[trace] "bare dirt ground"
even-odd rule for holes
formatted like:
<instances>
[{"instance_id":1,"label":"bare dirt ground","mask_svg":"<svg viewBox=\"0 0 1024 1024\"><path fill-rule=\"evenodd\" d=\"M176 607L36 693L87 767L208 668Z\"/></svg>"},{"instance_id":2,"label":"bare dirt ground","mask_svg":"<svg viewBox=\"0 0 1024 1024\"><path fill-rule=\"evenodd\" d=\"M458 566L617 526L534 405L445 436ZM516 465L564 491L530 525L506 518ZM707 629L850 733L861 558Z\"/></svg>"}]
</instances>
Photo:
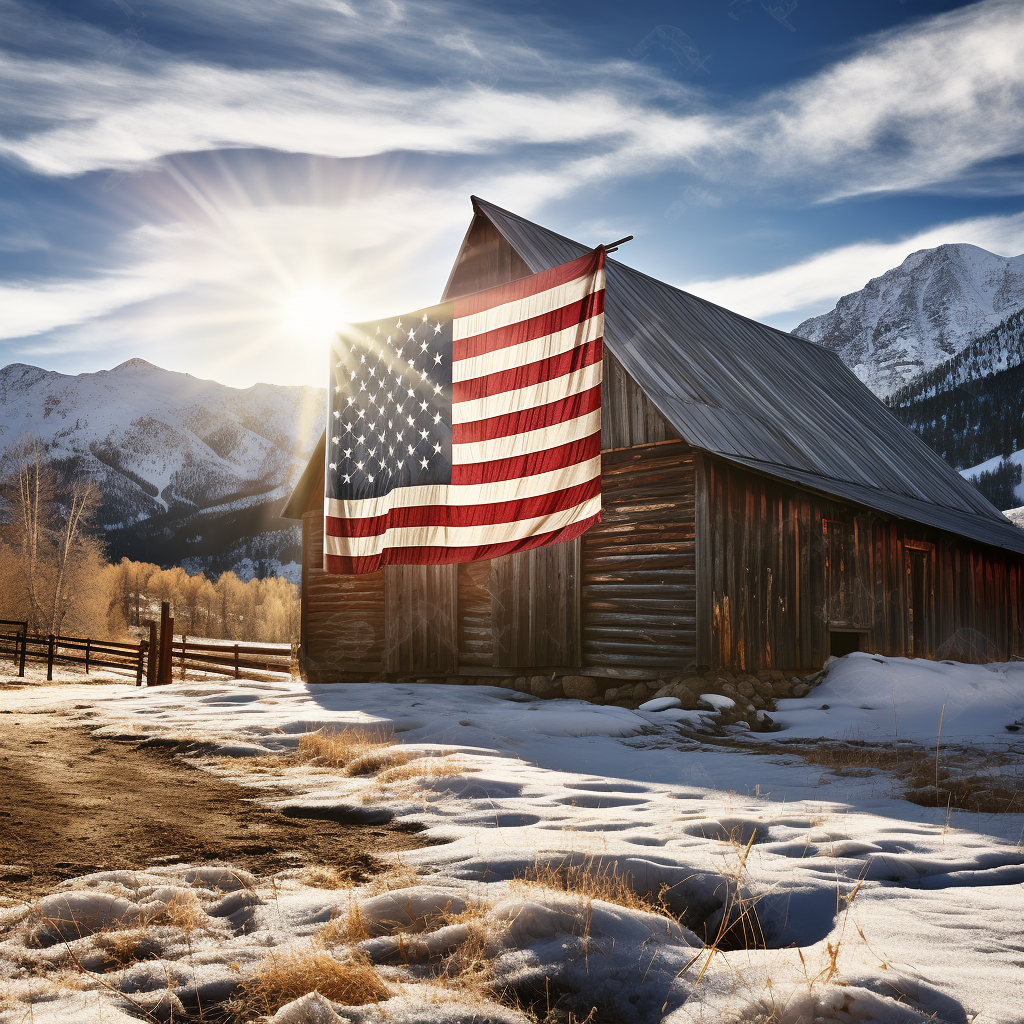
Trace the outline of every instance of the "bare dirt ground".
<instances>
[{"instance_id":1,"label":"bare dirt ground","mask_svg":"<svg viewBox=\"0 0 1024 1024\"><path fill-rule=\"evenodd\" d=\"M157 863L225 861L263 876L290 867L329 865L354 881L361 882L387 867L365 851L386 852L413 848L424 844L417 836L390 825L346 825L325 821L288 817L253 805L251 791L180 761L170 751L95 738L57 713L0 710L0 895L22 899L48 891L67 878L99 870L141 868Z\"/></svg>"}]
</instances>

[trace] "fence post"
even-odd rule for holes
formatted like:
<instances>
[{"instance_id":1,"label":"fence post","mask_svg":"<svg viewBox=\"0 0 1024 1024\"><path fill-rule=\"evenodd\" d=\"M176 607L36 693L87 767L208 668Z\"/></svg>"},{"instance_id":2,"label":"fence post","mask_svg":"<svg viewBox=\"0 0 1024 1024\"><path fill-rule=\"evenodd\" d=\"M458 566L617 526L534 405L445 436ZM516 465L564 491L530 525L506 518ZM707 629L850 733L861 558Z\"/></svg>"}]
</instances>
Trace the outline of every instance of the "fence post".
<instances>
[{"instance_id":1,"label":"fence post","mask_svg":"<svg viewBox=\"0 0 1024 1024\"><path fill-rule=\"evenodd\" d=\"M52 681L53 675L53 666L55 642L55 636L51 633L48 637L47 677L47 681Z\"/></svg>"},{"instance_id":2,"label":"fence post","mask_svg":"<svg viewBox=\"0 0 1024 1024\"><path fill-rule=\"evenodd\" d=\"M142 684L143 666L143 657L144 649L146 645L145 641L140 640L138 654L137 663L136 686L140 688Z\"/></svg>"},{"instance_id":3,"label":"fence post","mask_svg":"<svg viewBox=\"0 0 1024 1024\"><path fill-rule=\"evenodd\" d=\"M171 662L173 635L173 620L170 616L169 603L165 601L161 606L161 611L159 645L159 662L157 676L157 685L163 685L171 682Z\"/></svg>"},{"instance_id":4,"label":"fence post","mask_svg":"<svg viewBox=\"0 0 1024 1024\"><path fill-rule=\"evenodd\" d=\"M182 638L182 648L180 672L182 681L186 678L186 654L187 636L183 631Z\"/></svg>"},{"instance_id":5,"label":"fence post","mask_svg":"<svg viewBox=\"0 0 1024 1024\"><path fill-rule=\"evenodd\" d=\"M234 644L234 676L236 679L240 678L240 663L239 644Z\"/></svg>"},{"instance_id":6,"label":"fence post","mask_svg":"<svg viewBox=\"0 0 1024 1024\"><path fill-rule=\"evenodd\" d=\"M25 669L27 642L27 626L26 629L22 632L21 637L19 667L19 677L24 677L25 673Z\"/></svg>"},{"instance_id":7,"label":"fence post","mask_svg":"<svg viewBox=\"0 0 1024 1024\"><path fill-rule=\"evenodd\" d=\"M91 638L86 638L85 661L85 673L89 675L90 647L91 649Z\"/></svg>"},{"instance_id":8,"label":"fence post","mask_svg":"<svg viewBox=\"0 0 1024 1024\"><path fill-rule=\"evenodd\" d=\"M147 670L147 686L154 686L158 684L158 653L156 626L155 620L144 620L142 625L149 627L148 655Z\"/></svg>"}]
</instances>

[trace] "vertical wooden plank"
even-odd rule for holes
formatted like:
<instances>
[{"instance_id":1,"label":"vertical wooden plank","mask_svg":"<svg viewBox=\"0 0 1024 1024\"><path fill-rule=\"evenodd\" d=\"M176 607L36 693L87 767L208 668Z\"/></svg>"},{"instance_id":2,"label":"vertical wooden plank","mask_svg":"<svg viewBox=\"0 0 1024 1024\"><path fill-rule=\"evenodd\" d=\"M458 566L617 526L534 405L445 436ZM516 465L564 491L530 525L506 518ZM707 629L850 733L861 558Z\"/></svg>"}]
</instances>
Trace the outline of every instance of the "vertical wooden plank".
<instances>
[{"instance_id":1,"label":"vertical wooden plank","mask_svg":"<svg viewBox=\"0 0 1024 1024\"><path fill-rule=\"evenodd\" d=\"M696 664L700 667L711 667L713 655L713 622L715 551L712 545L710 478L710 456L697 452L694 457L694 499L695 597Z\"/></svg>"},{"instance_id":2,"label":"vertical wooden plank","mask_svg":"<svg viewBox=\"0 0 1024 1024\"><path fill-rule=\"evenodd\" d=\"M450 673L456 671L458 660L457 603L458 575L456 565L396 565L385 568L385 606L386 612L385 663L388 673Z\"/></svg>"}]
</instances>

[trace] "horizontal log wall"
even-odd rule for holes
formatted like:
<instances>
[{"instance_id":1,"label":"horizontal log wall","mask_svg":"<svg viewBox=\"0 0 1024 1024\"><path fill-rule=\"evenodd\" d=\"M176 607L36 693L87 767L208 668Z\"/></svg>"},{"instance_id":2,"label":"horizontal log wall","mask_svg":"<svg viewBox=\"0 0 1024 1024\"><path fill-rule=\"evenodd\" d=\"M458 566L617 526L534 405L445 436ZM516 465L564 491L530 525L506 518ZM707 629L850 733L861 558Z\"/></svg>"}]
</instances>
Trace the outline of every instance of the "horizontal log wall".
<instances>
[{"instance_id":1,"label":"horizontal log wall","mask_svg":"<svg viewBox=\"0 0 1024 1024\"><path fill-rule=\"evenodd\" d=\"M319 508L303 514L302 632L303 672L310 682L337 680L347 672L372 672L382 670L385 654L384 571L358 576L327 575L322 568L323 536L323 513Z\"/></svg>"},{"instance_id":2,"label":"horizontal log wall","mask_svg":"<svg viewBox=\"0 0 1024 1024\"><path fill-rule=\"evenodd\" d=\"M802 669L819 667L846 635L853 634L858 648L886 655L989 661L1024 655L1024 560L927 527L849 506L731 466L716 459L708 459L706 500L710 549L711 662L714 667L750 670L761 668Z\"/></svg>"},{"instance_id":3,"label":"horizontal log wall","mask_svg":"<svg viewBox=\"0 0 1024 1024\"><path fill-rule=\"evenodd\" d=\"M683 670L693 664L696 656L694 494L694 452L680 441L604 453L602 457L603 520L584 535L582 559L582 623L584 667L619 674L649 675Z\"/></svg>"}]
</instances>

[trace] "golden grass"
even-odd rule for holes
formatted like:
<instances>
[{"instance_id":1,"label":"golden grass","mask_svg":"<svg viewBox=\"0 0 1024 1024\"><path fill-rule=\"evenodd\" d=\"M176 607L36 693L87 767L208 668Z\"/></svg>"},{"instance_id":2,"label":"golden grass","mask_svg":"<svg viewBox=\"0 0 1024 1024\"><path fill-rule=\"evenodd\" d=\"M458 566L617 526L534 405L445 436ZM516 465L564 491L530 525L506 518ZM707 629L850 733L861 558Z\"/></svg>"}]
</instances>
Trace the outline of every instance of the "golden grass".
<instances>
[{"instance_id":1,"label":"golden grass","mask_svg":"<svg viewBox=\"0 0 1024 1024\"><path fill-rule=\"evenodd\" d=\"M149 923L165 923L189 933L209 926L210 920L203 910L198 898L193 893L181 892L173 895L165 910Z\"/></svg>"},{"instance_id":2,"label":"golden grass","mask_svg":"<svg viewBox=\"0 0 1024 1024\"><path fill-rule=\"evenodd\" d=\"M345 765L345 774L351 776L362 776L375 774L384 769L395 770L399 767L405 765L412 759L412 755L404 751L385 747L370 750L354 758Z\"/></svg>"},{"instance_id":3,"label":"golden grass","mask_svg":"<svg viewBox=\"0 0 1024 1024\"><path fill-rule=\"evenodd\" d=\"M347 1005L364 1005L388 999L392 993L369 959L359 953L352 953L343 960L336 959L319 944L312 943L306 947L286 953L272 953L265 958L252 977L243 983L241 995L234 1008L243 1012L271 1015L288 1002L315 991L332 1001Z\"/></svg>"},{"instance_id":4,"label":"golden grass","mask_svg":"<svg viewBox=\"0 0 1024 1024\"><path fill-rule=\"evenodd\" d=\"M361 895L370 896L401 889L409 888L419 884L420 880L415 871L403 863L399 862L390 866L383 872L377 875L367 884L360 888Z\"/></svg>"},{"instance_id":5,"label":"golden grass","mask_svg":"<svg viewBox=\"0 0 1024 1024\"><path fill-rule=\"evenodd\" d=\"M328 946L358 943L370 937L362 920L357 900L352 899L345 913L332 916L331 920L316 932L315 941Z\"/></svg>"},{"instance_id":6,"label":"golden grass","mask_svg":"<svg viewBox=\"0 0 1024 1024\"><path fill-rule=\"evenodd\" d=\"M335 866L312 866L303 870L299 876L299 880L306 885L325 890L352 889L355 884L352 878L341 873Z\"/></svg>"},{"instance_id":7,"label":"golden grass","mask_svg":"<svg viewBox=\"0 0 1024 1024\"><path fill-rule=\"evenodd\" d=\"M394 744L393 734L382 728L370 728L354 726L335 731L320 731L304 734L300 739L296 754L299 761L325 767L342 768L372 752Z\"/></svg>"},{"instance_id":8,"label":"golden grass","mask_svg":"<svg viewBox=\"0 0 1024 1024\"><path fill-rule=\"evenodd\" d=\"M937 758L936 751L902 744L897 748L848 741L839 743L787 744L778 749L798 755L811 763L822 765L839 774L869 774L870 770L889 771L895 776L906 800L921 806L961 809L979 813L1016 813L1024 811L1024 795L1015 779L1005 779L992 771L1008 763L1003 755L953 749L944 751Z\"/></svg>"},{"instance_id":9,"label":"golden grass","mask_svg":"<svg viewBox=\"0 0 1024 1024\"><path fill-rule=\"evenodd\" d=\"M451 755L443 757L422 757L381 771L377 778L378 783L387 784L419 778L433 778L457 776L464 773L464 764Z\"/></svg>"},{"instance_id":10,"label":"golden grass","mask_svg":"<svg viewBox=\"0 0 1024 1024\"><path fill-rule=\"evenodd\" d=\"M631 876L620 872L616 864L603 864L592 856L577 862L568 858L558 862L537 863L521 876L512 880L509 891L523 893L536 889L568 893L587 901L596 899L641 911L667 914L664 904L655 896L638 894L631 884Z\"/></svg>"}]
</instances>

